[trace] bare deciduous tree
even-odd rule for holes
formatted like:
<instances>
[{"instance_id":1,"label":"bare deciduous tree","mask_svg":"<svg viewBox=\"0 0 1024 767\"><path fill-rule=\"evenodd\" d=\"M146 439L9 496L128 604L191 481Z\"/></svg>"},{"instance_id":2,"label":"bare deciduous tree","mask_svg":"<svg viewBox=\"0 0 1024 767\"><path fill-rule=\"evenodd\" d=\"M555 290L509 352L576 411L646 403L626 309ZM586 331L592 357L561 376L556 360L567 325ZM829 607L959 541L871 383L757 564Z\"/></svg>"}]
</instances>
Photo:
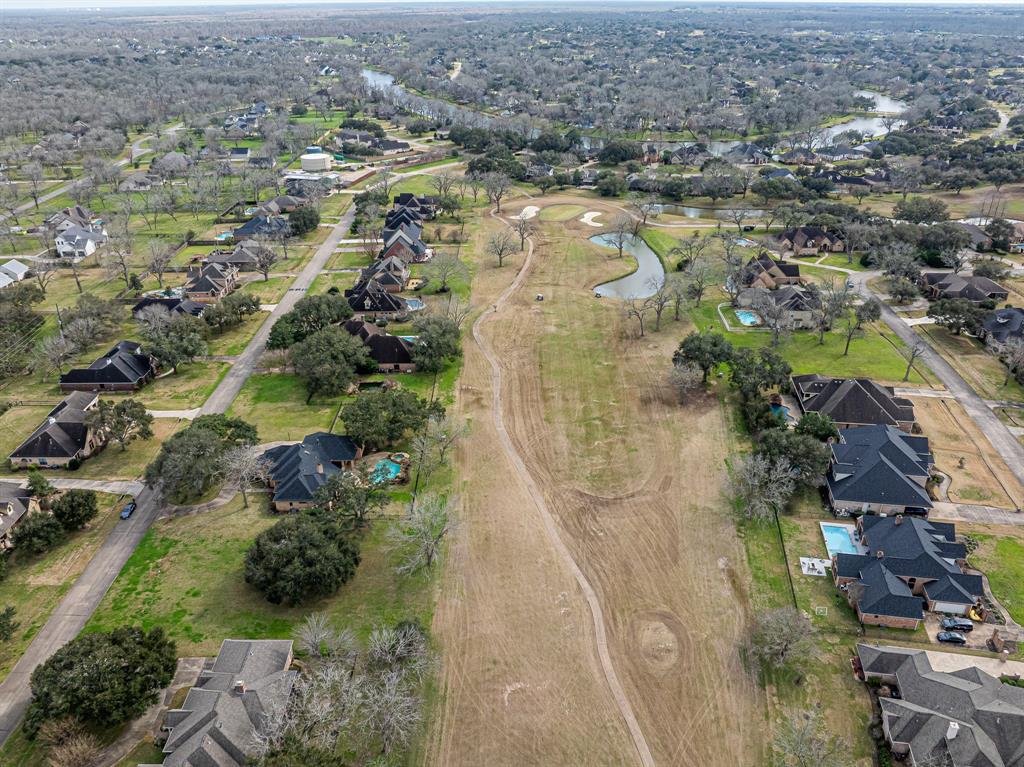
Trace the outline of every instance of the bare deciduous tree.
<instances>
[{"instance_id":1,"label":"bare deciduous tree","mask_svg":"<svg viewBox=\"0 0 1024 767\"><path fill-rule=\"evenodd\" d=\"M788 502L795 488L795 482L792 469L788 462L784 459L773 460L761 454L750 454L744 458L732 475L731 480L732 489L740 510L745 517L760 522L764 522L773 519L775 513L783 508Z\"/></svg>"},{"instance_id":2,"label":"bare deciduous tree","mask_svg":"<svg viewBox=\"0 0 1024 767\"><path fill-rule=\"evenodd\" d=\"M272 270L274 266L279 260L278 252L266 237L261 236L256 238L255 243L252 248L257 271L263 275L265 281L269 281L269 274Z\"/></svg>"},{"instance_id":3,"label":"bare deciduous tree","mask_svg":"<svg viewBox=\"0 0 1024 767\"><path fill-rule=\"evenodd\" d=\"M429 495L418 499L405 517L388 530L388 534L394 549L400 556L400 561L396 568L399 573L408 574L426 568L431 568L440 553L444 538L451 532L454 524L449 515L448 501L444 496Z\"/></svg>"},{"instance_id":4,"label":"bare deciduous tree","mask_svg":"<svg viewBox=\"0 0 1024 767\"><path fill-rule=\"evenodd\" d=\"M760 315L764 326L772 333L772 346L774 347L778 345L783 335L787 334L794 326L790 311L786 306L775 301L768 290L758 290L752 303L752 308Z\"/></svg>"},{"instance_id":5,"label":"bare deciduous tree","mask_svg":"<svg viewBox=\"0 0 1024 767\"><path fill-rule=\"evenodd\" d=\"M151 255L148 265L149 272L154 275L157 279L159 287L163 288L163 276L169 266L174 254L174 249L157 240L151 240L149 246Z\"/></svg>"},{"instance_id":6,"label":"bare deciduous tree","mask_svg":"<svg viewBox=\"0 0 1024 767\"><path fill-rule=\"evenodd\" d=\"M625 214L620 214L613 219L610 230L607 236L609 243L616 248L619 258L623 258L624 248L633 238L632 225L633 227L633 218Z\"/></svg>"},{"instance_id":7,"label":"bare deciduous tree","mask_svg":"<svg viewBox=\"0 0 1024 767\"><path fill-rule=\"evenodd\" d=\"M519 250L512 234L509 230L504 228L491 235L486 244L485 248L487 253L498 261L498 266L502 267L505 259Z\"/></svg>"},{"instance_id":8,"label":"bare deciduous tree","mask_svg":"<svg viewBox=\"0 0 1024 767\"><path fill-rule=\"evenodd\" d=\"M31 270L33 276L41 292L45 295L47 287L55 276L57 276L58 270L57 266L53 262L47 261L38 261L33 263Z\"/></svg>"},{"instance_id":9,"label":"bare deciduous tree","mask_svg":"<svg viewBox=\"0 0 1024 767\"><path fill-rule=\"evenodd\" d=\"M644 299L634 298L629 298L625 300L624 309L624 314L627 319L636 319L638 323L640 337L644 337L645 333L645 322L647 314L650 311L651 307L648 301Z\"/></svg>"},{"instance_id":10,"label":"bare deciduous tree","mask_svg":"<svg viewBox=\"0 0 1024 767\"><path fill-rule=\"evenodd\" d=\"M998 352L1007 368L1003 386L1007 386L1012 376L1018 376L1024 369L1024 341L1017 339L1013 339L999 346Z\"/></svg>"},{"instance_id":11,"label":"bare deciduous tree","mask_svg":"<svg viewBox=\"0 0 1024 767\"><path fill-rule=\"evenodd\" d=\"M656 291L647 299L647 303L651 311L653 311L655 316L655 332L660 331L661 319L665 309L673 303L673 295L667 279L660 280L653 276L648 282L649 287Z\"/></svg>"},{"instance_id":12,"label":"bare deciduous tree","mask_svg":"<svg viewBox=\"0 0 1024 767\"><path fill-rule=\"evenodd\" d=\"M430 184L440 197L445 197L450 196L458 178L451 172L446 170L430 176Z\"/></svg>"},{"instance_id":13,"label":"bare deciduous tree","mask_svg":"<svg viewBox=\"0 0 1024 767\"><path fill-rule=\"evenodd\" d=\"M852 758L852 748L850 743L831 732L819 711L810 709L804 710L789 709L780 725L775 728L772 747L779 761L780 767L851 767L855 763Z\"/></svg>"},{"instance_id":14,"label":"bare deciduous tree","mask_svg":"<svg viewBox=\"0 0 1024 767\"><path fill-rule=\"evenodd\" d=\"M445 252L436 254L432 260L424 267L424 271L430 280L438 282L438 292L444 293L448 291L449 283L454 280L469 280L469 270L456 253Z\"/></svg>"},{"instance_id":15,"label":"bare deciduous tree","mask_svg":"<svg viewBox=\"0 0 1024 767\"><path fill-rule=\"evenodd\" d=\"M762 611L756 618L750 639L749 650L752 656L760 661L763 666L770 668L780 668L788 665L796 660L804 658L813 652L815 629L805 614L791 606Z\"/></svg>"},{"instance_id":16,"label":"bare deciduous tree","mask_svg":"<svg viewBox=\"0 0 1024 767\"><path fill-rule=\"evenodd\" d=\"M519 235L520 241L520 250L525 250L525 241L534 233L534 228L531 220L520 216L511 219L511 225L514 231Z\"/></svg>"},{"instance_id":17,"label":"bare deciduous tree","mask_svg":"<svg viewBox=\"0 0 1024 767\"><path fill-rule=\"evenodd\" d=\"M915 360L925 352L927 348L923 342L918 342L909 347L900 347L899 351L908 363L901 381L908 382Z\"/></svg>"},{"instance_id":18,"label":"bare deciduous tree","mask_svg":"<svg viewBox=\"0 0 1024 767\"><path fill-rule=\"evenodd\" d=\"M483 179L483 187L489 201L496 206L496 213L500 214L501 210L501 201L508 193L512 187L512 180L507 174L499 172L492 172L485 175Z\"/></svg>"},{"instance_id":19,"label":"bare deciduous tree","mask_svg":"<svg viewBox=\"0 0 1024 767\"><path fill-rule=\"evenodd\" d=\"M240 445L229 450L225 453L220 462L220 472L226 479L237 479L243 498L243 506L248 508L247 488L256 482L265 483L270 477L271 462L265 457L261 448L255 445Z\"/></svg>"},{"instance_id":20,"label":"bare deciduous tree","mask_svg":"<svg viewBox=\"0 0 1024 767\"><path fill-rule=\"evenodd\" d=\"M693 365L673 365L668 374L668 382L681 403L685 403L693 392L703 388L703 373L701 369Z\"/></svg>"},{"instance_id":21,"label":"bare deciduous tree","mask_svg":"<svg viewBox=\"0 0 1024 767\"><path fill-rule=\"evenodd\" d=\"M38 348L37 353L40 360L47 366L46 370L56 369L61 373L63 363L73 355L76 350L73 344L62 334L45 338Z\"/></svg>"}]
</instances>

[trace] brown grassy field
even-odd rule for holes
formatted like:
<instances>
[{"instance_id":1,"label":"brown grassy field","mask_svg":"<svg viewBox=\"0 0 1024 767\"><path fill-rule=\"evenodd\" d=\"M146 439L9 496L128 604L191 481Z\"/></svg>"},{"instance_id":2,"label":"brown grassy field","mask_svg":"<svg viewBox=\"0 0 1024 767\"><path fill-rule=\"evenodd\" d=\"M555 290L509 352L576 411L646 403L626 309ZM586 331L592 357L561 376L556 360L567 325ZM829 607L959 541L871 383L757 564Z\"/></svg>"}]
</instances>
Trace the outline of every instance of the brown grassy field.
<instances>
[{"instance_id":1,"label":"brown grassy field","mask_svg":"<svg viewBox=\"0 0 1024 767\"><path fill-rule=\"evenodd\" d=\"M670 322L657 334L634 340L615 302L595 300L588 286L623 273L629 265L584 242L596 230L573 222L543 224L531 270L521 288L482 326L485 337L502 361L505 423L519 455L557 521L557 532L597 594L604 613L612 663L657 764L716 766L760 763L766 722L763 695L741 663L738 647L747 625L747 565L722 488L729 426L714 399L688 409L674 404L662 384L671 352L685 328ZM544 529L538 507L502 449L492 419L491 371L478 346L469 340L458 408L472 422L472 433L459 452L463 512L435 617L435 632L444 649L441 700L425 755L430 764L637 764L638 756L597 660L591 615L580 590ZM482 263L473 285L474 304L487 307L511 281L520 258L501 269Z\"/></svg>"}]
</instances>

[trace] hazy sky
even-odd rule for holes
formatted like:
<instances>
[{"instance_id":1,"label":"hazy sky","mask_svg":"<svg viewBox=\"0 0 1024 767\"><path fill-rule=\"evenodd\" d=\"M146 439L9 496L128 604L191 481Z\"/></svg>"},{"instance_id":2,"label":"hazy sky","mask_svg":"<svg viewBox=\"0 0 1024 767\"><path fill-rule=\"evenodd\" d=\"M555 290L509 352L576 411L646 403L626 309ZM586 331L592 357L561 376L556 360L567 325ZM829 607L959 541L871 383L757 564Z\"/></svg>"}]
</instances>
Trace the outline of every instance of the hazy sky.
<instances>
[{"instance_id":1,"label":"hazy sky","mask_svg":"<svg viewBox=\"0 0 1024 767\"><path fill-rule=\"evenodd\" d=\"M230 6L234 8L262 5L368 5L485 4L523 4L533 2L543 3L543 0L456 0L212 0L72 0L0 0L0 23L5 9L69 9L79 11L100 11L107 8L136 8L156 9L183 6ZM987 0L983 2L971 0L740 0L744 2L800 2L821 5L845 5L868 4L948 6L985 5L1020 6L1024 11L1024 2L1020 0ZM676 6L705 2L729 2L729 0L641 0L644 4L662 2ZM556 0L560 5L576 2L582 5L622 5L624 2L584 0Z\"/></svg>"}]
</instances>

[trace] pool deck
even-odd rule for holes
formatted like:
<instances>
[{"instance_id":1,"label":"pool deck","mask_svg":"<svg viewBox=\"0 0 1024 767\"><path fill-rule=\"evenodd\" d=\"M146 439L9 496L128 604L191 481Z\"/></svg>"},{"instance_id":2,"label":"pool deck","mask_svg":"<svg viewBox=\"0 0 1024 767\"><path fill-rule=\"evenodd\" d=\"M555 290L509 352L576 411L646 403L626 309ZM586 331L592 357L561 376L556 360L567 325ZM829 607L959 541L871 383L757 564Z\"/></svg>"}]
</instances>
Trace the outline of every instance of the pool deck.
<instances>
[{"instance_id":1,"label":"pool deck","mask_svg":"<svg viewBox=\"0 0 1024 767\"><path fill-rule=\"evenodd\" d=\"M847 523L830 521L820 521L819 526L830 558L835 553L851 553L849 552L833 552L828 545L828 540L825 534L825 527L840 527L846 529L850 537L851 542L859 554L867 554L867 548L854 538L854 533L856 529L855 525L851 523Z\"/></svg>"},{"instance_id":2,"label":"pool deck","mask_svg":"<svg viewBox=\"0 0 1024 767\"><path fill-rule=\"evenodd\" d=\"M723 309L724 306L731 312L734 308L729 302L722 302L716 308L718 314L727 332L739 333L746 332L767 332L767 328L760 326L745 326L741 324L738 327L731 324Z\"/></svg>"}]
</instances>

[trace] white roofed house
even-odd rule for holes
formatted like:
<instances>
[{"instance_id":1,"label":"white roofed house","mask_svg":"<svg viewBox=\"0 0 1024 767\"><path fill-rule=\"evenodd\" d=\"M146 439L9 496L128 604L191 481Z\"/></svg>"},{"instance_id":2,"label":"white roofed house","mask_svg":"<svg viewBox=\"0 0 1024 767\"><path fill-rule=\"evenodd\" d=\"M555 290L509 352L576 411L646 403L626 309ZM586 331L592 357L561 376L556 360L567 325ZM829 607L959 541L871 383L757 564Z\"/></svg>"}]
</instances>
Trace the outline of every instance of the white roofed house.
<instances>
[{"instance_id":1,"label":"white roofed house","mask_svg":"<svg viewBox=\"0 0 1024 767\"><path fill-rule=\"evenodd\" d=\"M30 272L30 268L16 259L13 259L0 265L0 274L6 275L13 282L17 282L26 278Z\"/></svg>"},{"instance_id":2,"label":"white roofed house","mask_svg":"<svg viewBox=\"0 0 1024 767\"><path fill-rule=\"evenodd\" d=\"M55 246L59 257L79 261L93 254L102 245L106 242L107 236L101 232L89 230L76 226L71 226L55 236Z\"/></svg>"}]
</instances>

